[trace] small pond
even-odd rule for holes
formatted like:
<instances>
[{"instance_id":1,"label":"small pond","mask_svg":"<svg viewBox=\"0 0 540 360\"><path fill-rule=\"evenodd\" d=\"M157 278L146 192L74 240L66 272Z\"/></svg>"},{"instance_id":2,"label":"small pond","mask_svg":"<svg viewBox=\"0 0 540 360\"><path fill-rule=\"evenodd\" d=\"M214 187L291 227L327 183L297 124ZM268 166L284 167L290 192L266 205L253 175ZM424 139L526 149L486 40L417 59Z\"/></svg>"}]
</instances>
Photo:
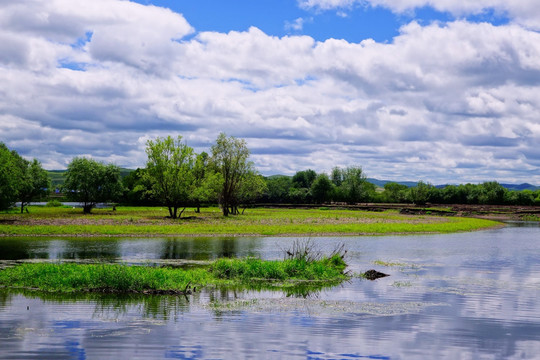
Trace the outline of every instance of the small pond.
<instances>
[{"instance_id":1,"label":"small pond","mask_svg":"<svg viewBox=\"0 0 540 360\"><path fill-rule=\"evenodd\" d=\"M330 251L338 244L345 243L351 271L358 272L373 268L388 273L389 277L371 281L356 278L335 288L298 294L282 292L212 289L200 291L188 296L120 296L89 294L62 296L37 292L0 289L0 359L242 359L416 359L533 359L540 355L540 226L536 223L513 223L504 228L478 232L443 235L356 237L324 237L311 239L321 250ZM255 256L267 259L280 259L295 238L46 238L0 238L0 266L8 266L17 261L34 261L123 262L132 264L175 265L195 264L224 256L232 257Z\"/></svg>"}]
</instances>

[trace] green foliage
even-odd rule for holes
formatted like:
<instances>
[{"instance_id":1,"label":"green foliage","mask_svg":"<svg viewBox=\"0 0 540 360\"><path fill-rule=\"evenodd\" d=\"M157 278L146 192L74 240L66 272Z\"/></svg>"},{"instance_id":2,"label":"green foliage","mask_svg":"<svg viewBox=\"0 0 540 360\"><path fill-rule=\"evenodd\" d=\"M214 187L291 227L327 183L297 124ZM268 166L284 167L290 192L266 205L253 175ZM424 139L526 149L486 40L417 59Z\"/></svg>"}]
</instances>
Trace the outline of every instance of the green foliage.
<instances>
[{"instance_id":1,"label":"green foliage","mask_svg":"<svg viewBox=\"0 0 540 360\"><path fill-rule=\"evenodd\" d=\"M316 172L314 170L308 169L309 170L299 171L293 176L292 181L292 186L295 188L307 188L307 189L311 188L311 187L317 176Z\"/></svg>"},{"instance_id":2,"label":"green foliage","mask_svg":"<svg viewBox=\"0 0 540 360\"><path fill-rule=\"evenodd\" d=\"M413 187L409 189L409 193L408 197L410 201L417 205L425 205L429 198L429 192L432 185L424 183L423 181L419 181L416 187Z\"/></svg>"},{"instance_id":3,"label":"green foliage","mask_svg":"<svg viewBox=\"0 0 540 360\"><path fill-rule=\"evenodd\" d=\"M333 191L334 187L327 174L323 174L319 174L313 182L311 186L311 193L315 202L320 203L324 203L332 199Z\"/></svg>"},{"instance_id":4,"label":"green foliage","mask_svg":"<svg viewBox=\"0 0 540 360\"><path fill-rule=\"evenodd\" d=\"M259 279L276 280L281 281L294 279L299 280L321 281L322 280L333 280L345 277L343 273L346 266L345 262L338 255L330 258L323 258L319 260L309 261L302 259L288 259L280 261L266 261L255 258L250 258L240 261L233 259L219 259L211 266L211 270L214 276L221 279L240 279L244 281Z\"/></svg>"},{"instance_id":5,"label":"green foliage","mask_svg":"<svg viewBox=\"0 0 540 360\"><path fill-rule=\"evenodd\" d=\"M0 271L0 283L4 286L39 289L49 291L67 292L80 291L100 291L139 292L147 290L183 290L190 284L207 284L210 279L208 272L203 269L193 269L189 271L178 269L156 268L119 265L86 265L66 263L58 264L36 263L32 264L25 264Z\"/></svg>"},{"instance_id":6,"label":"green foliage","mask_svg":"<svg viewBox=\"0 0 540 360\"><path fill-rule=\"evenodd\" d=\"M266 179L267 190L265 196L265 201L272 203L284 203L289 202L289 192L292 186L292 179L287 176L277 176L275 177L270 177Z\"/></svg>"},{"instance_id":7,"label":"green foliage","mask_svg":"<svg viewBox=\"0 0 540 360\"><path fill-rule=\"evenodd\" d=\"M248 148L245 140L232 137L227 137L225 133L220 133L214 146L212 146L212 162L216 172L221 173L222 184L219 196L219 200L224 216L231 214L238 214L238 207L240 199L240 192L243 185L251 174L255 174L254 165L249 159L250 152Z\"/></svg>"},{"instance_id":8,"label":"green foliage","mask_svg":"<svg viewBox=\"0 0 540 360\"><path fill-rule=\"evenodd\" d=\"M122 184L120 178L120 172L118 167L112 164L105 165L92 159L82 158L74 158L68 166L66 174L66 179L63 188L67 198L73 201L80 202L83 206L83 213L90 213L97 203L117 200L122 193Z\"/></svg>"},{"instance_id":9,"label":"green foliage","mask_svg":"<svg viewBox=\"0 0 540 360\"><path fill-rule=\"evenodd\" d=\"M169 208L169 216L175 220L178 216L178 209L187 206L196 184L196 180L194 170L195 162L193 149L182 142L182 137L178 136L176 140L169 136L166 138L158 138L153 141L148 139L146 151L148 158L146 171L142 177L151 184L151 191L154 198Z\"/></svg>"},{"instance_id":10,"label":"green foliage","mask_svg":"<svg viewBox=\"0 0 540 360\"><path fill-rule=\"evenodd\" d=\"M239 204L243 205L245 211L245 207L256 202L256 200L260 199L263 194L267 189L266 182L262 176L250 170L246 175L243 181L239 190L238 199Z\"/></svg>"},{"instance_id":11,"label":"green foliage","mask_svg":"<svg viewBox=\"0 0 540 360\"><path fill-rule=\"evenodd\" d=\"M38 289L47 291L68 292L80 291L129 292L175 291L184 292L192 286L205 286L211 284L242 284L248 287L253 280L272 282L276 280L289 282L300 281L338 281L346 279L344 272L347 264L340 258L331 257L311 262L303 260L267 261L253 258L243 259L220 259L216 261L208 268L191 268L187 269L171 268L161 268L119 265L85 265L68 263L60 264L33 263L16 266L0 271L0 286Z\"/></svg>"},{"instance_id":12,"label":"green foliage","mask_svg":"<svg viewBox=\"0 0 540 360\"><path fill-rule=\"evenodd\" d=\"M0 143L0 210L5 210L11 207L16 202L17 198L19 185L21 181L22 175L20 169L17 165L17 160L13 153L2 143Z\"/></svg>"},{"instance_id":13,"label":"green foliage","mask_svg":"<svg viewBox=\"0 0 540 360\"><path fill-rule=\"evenodd\" d=\"M291 187L289 190L288 197L290 201L291 202L295 204L307 203L311 202L312 197L311 190L307 188L301 188Z\"/></svg>"},{"instance_id":14,"label":"green foliage","mask_svg":"<svg viewBox=\"0 0 540 360\"><path fill-rule=\"evenodd\" d=\"M18 191L18 199L21 203L21 214L23 211L24 207L30 203L30 202L45 196L50 192L51 183L48 172L42 168L41 163L35 159L31 162L19 157L18 164L20 168L21 178Z\"/></svg>"},{"instance_id":15,"label":"green foliage","mask_svg":"<svg viewBox=\"0 0 540 360\"><path fill-rule=\"evenodd\" d=\"M399 184L394 182L389 182L384 185L384 198L385 202L394 203L401 203L406 201L408 188L406 185Z\"/></svg>"},{"instance_id":16,"label":"green foliage","mask_svg":"<svg viewBox=\"0 0 540 360\"><path fill-rule=\"evenodd\" d=\"M29 161L23 158L15 151L11 151L2 143L0 143L0 210L4 210L12 206L15 201L21 201L21 214L24 208L29 202L47 194L50 188L50 180L48 174L37 160Z\"/></svg>"},{"instance_id":17,"label":"green foliage","mask_svg":"<svg viewBox=\"0 0 540 360\"><path fill-rule=\"evenodd\" d=\"M202 152L196 156L194 171L195 181L195 186L191 194L190 198L198 208L197 212L200 212L200 205L203 203L215 203L218 197L223 181L221 173L215 172L211 167L210 158L206 152Z\"/></svg>"},{"instance_id":18,"label":"green foliage","mask_svg":"<svg viewBox=\"0 0 540 360\"><path fill-rule=\"evenodd\" d=\"M369 201L371 194L375 192L374 185L366 181L366 177L361 167L357 166L351 166L344 169L334 168L332 172L332 181L337 188L336 190L337 200L347 202L351 204Z\"/></svg>"},{"instance_id":19,"label":"green foliage","mask_svg":"<svg viewBox=\"0 0 540 360\"><path fill-rule=\"evenodd\" d=\"M61 207L64 205L58 200L54 199L49 201L48 201L45 206L48 207Z\"/></svg>"},{"instance_id":20,"label":"green foliage","mask_svg":"<svg viewBox=\"0 0 540 360\"><path fill-rule=\"evenodd\" d=\"M156 205L157 203L151 196L151 189L152 185L144 175L147 169L143 168L137 168L136 170L132 171L123 178L122 180L124 191L121 202L124 204L129 205L141 206Z\"/></svg>"}]
</instances>

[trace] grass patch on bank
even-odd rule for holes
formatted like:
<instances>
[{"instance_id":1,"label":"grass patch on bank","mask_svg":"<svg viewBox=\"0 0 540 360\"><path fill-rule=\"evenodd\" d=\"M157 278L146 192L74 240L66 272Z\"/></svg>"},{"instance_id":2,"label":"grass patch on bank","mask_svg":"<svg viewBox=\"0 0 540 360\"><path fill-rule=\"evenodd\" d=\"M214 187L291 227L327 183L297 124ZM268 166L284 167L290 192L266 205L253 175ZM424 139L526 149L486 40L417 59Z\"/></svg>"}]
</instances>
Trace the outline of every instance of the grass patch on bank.
<instances>
[{"instance_id":1,"label":"grass patch on bank","mask_svg":"<svg viewBox=\"0 0 540 360\"><path fill-rule=\"evenodd\" d=\"M192 288L213 285L228 285L258 288L264 283L271 288L289 287L296 284L310 282L320 285L322 283L335 284L348 278L345 272L346 264L339 255L312 261L300 259L288 259L280 261L269 261L252 258L242 259L219 259L207 267L183 269L179 268L163 268L136 266L101 264L84 264L61 263L57 264L43 263L30 263L4 269L0 271L0 286L15 288L33 289L54 292L121 292L156 293L162 292L181 293L189 292Z\"/></svg>"},{"instance_id":2,"label":"grass patch on bank","mask_svg":"<svg viewBox=\"0 0 540 360\"><path fill-rule=\"evenodd\" d=\"M247 235L268 236L291 235L340 235L438 233L447 233L483 229L500 225L498 222L473 218L403 215L396 211L372 212L353 210L325 209L248 209L244 215L223 217L219 208L203 208L200 214L189 209L183 214L191 218L175 220L166 218L168 212L166 208L152 207L118 207L116 212L111 209L94 209L92 214L84 215L81 209L31 206L28 214L0 213L0 235L161 235Z\"/></svg>"}]
</instances>

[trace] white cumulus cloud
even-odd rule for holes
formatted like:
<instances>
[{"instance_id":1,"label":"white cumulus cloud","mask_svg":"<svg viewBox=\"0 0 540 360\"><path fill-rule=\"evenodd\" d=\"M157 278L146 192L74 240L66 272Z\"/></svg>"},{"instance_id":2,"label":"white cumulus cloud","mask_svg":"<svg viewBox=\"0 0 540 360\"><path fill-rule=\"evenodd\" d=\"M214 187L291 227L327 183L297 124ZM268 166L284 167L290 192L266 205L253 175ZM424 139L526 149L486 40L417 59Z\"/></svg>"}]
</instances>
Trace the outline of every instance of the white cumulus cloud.
<instances>
[{"instance_id":1,"label":"white cumulus cloud","mask_svg":"<svg viewBox=\"0 0 540 360\"><path fill-rule=\"evenodd\" d=\"M73 156L86 155L130 167L145 166L144 140L154 137L181 134L197 151L208 150L220 131L247 139L257 165L265 174L290 173L310 167L318 171L329 171L333 166L362 165L369 176L394 179L427 180L435 183L491 180L540 183L540 152L536 149L540 139L540 85L540 34L517 24L498 26L460 21L422 26L412 21L389 44L366 40L359 43L330 39L319 43L309 36L273 37L254 27L242 32L195 32L183 16L166 9L113 0L87 1L79 0L29 1L10 1L0 3L0 140L27 157L37 157L48 168L64 168Z\"/></svg>"}]
</instances>

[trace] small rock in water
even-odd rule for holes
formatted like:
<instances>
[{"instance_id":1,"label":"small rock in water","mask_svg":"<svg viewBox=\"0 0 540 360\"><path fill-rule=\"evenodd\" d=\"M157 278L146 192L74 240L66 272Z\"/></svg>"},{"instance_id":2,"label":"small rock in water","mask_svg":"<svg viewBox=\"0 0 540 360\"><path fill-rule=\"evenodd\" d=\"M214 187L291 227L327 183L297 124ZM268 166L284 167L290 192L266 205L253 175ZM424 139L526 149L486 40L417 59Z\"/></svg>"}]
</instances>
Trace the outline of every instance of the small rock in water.
<instances>
[{"instance_id":1,"label":"small rock in water","mask_svg":"<svg viewBox=\"0 0 540 360\"><path fill-rule=\"evenodd\" d=\"M387 274L385 274L372 269L367 271L363 274L366 279L371 280L375 280L380 278L390 276Z\"/></svg>"}]
</instances>

